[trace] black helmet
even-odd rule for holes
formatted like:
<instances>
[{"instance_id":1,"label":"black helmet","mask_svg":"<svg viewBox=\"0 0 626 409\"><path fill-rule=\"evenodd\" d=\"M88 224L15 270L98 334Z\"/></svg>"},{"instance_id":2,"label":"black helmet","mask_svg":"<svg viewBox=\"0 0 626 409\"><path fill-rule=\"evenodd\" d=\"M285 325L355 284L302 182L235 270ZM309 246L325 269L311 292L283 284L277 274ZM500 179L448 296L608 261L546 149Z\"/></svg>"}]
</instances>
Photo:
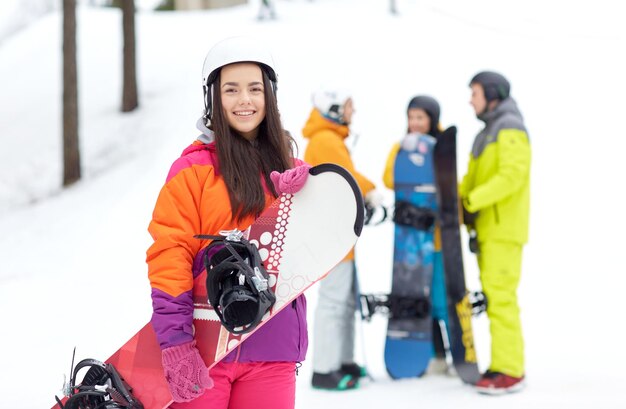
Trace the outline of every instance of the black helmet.
<instances>
[{"instance_id":1,"label":"black helmet","mask_svg":"<svg viewBox=\"0 0 626 409\"><path fill-rule=\"evenodd\" d=\"M217 236L195 236L199 238L213 238L213 242L205 249L204 262L207 272L207 279L206 284L209 301L224 327L233 334L242 334L252 331L261 321L263 317L275 303L276 299L269 285L269 276L262 263L261 257L256 246L241 237L241 231L235 233L231 232L227 237Z\"/></svg>"},{"instance_id":2,"label":"black helmet","mask_svg":"<svg viewBox=\"0 0 626 409\"><path fill-rule=\"evenodd\" d=\"M504 76L498 73L489 71L482 71L475 75L471 80L469 85L476 84L480 84L483 88L486 99L489 102L493 100L503 100L509 97L510 93L510 83Z\"/></svg>"},{"instance_id":3,"label":"black helmet","mask_svg":"<svg viewBox=\"0 0 626 409\"><path fill-rule=\"evenodd\" d=\"M423 95L419 95L421 96L416 96L411 99L408 105L407 110L418 108L419 109L423 109L428 115L430 117L431 123L429 134L434 137L437 132L439 122L440 112L440 107L438 102L433 98L429 96Z\"/></svg>"}]
</instances>

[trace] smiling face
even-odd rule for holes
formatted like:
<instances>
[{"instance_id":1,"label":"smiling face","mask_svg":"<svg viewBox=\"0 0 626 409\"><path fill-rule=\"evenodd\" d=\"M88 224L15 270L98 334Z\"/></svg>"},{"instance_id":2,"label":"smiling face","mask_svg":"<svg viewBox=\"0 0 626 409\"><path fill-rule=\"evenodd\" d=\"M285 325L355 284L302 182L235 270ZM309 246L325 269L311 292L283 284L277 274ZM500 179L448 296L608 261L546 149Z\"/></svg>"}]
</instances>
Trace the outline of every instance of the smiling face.
<instances>
[{"instance_id":1,"label":"smiling face","mask_svg":"<svg viewBox=\"0 0 626 409\"><path fill-rule=\"evenodd\" d=\"M430 118L427 113L423 109L419 108L410 108L408 111L408 129L409 133L413 133L428 134L431 128L431 122Z\"/></svg>"},{"instance_id":2,"label":"smiling face","mask_svg":"<svg viewBox=\"0 0 626 409\"><path fill-rule=\"evenodd\" d=\"M222 67L220 78L220 93L223 110L229 125L245 138L250 141L256 138L258 134L258 127L265 117L265 99L263 77L261 69L256 63L236 63Z\"/></svg>"}]
</instances>

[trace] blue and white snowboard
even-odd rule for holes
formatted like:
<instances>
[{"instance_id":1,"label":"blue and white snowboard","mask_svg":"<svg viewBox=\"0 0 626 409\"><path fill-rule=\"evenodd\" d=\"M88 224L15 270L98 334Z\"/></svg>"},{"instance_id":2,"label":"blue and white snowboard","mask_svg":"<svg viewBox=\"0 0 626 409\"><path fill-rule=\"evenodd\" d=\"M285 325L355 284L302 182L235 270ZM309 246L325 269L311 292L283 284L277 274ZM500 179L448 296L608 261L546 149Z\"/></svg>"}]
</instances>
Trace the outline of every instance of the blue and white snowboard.
<instances>
[{"instance_id":1,"label":"blue and white snowboard","mask_svg":"<svg viewBox=\"0 0 626 409\"><path fill-rule=\"evenodd\" d=\"M434 247L434 228L437 211L437 203L433 157L435 138L428 135L411 134L407 136L395 159L394 172L395 207L394 218L395 223L392 286L389 302L390 315L388 325L384 356L387 371L392 378L417 377L423 375L433 354L432 338L431 290L435 252Z\"/></svg>"}]
</instances>

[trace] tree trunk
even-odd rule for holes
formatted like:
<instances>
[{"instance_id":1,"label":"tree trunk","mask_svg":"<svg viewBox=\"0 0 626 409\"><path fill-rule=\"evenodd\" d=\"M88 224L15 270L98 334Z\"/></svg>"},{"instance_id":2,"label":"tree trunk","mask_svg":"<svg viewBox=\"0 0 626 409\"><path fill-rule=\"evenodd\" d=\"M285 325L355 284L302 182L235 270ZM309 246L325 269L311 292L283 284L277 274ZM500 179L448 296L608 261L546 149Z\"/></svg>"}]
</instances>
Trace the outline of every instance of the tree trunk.
<instances>
[{"instance_id":1,"label":"tree trunk","mask_svg":"<svg viewBox=\"0 0 626 409\"><path fill-rule=\"evenodd\" d=\"M390 13L394 15L398 14L396 2L396 0L390 0Z\"/></svg>"},{"instance_id":2,"label":"tree trunk","mask_svg":"<svg viewBox=\"0 0 626 409\"><path fill-rule=\"evenodd\" d=\"M135 46L136 42L135 35L135 9L134 0L123 0L122 8L123 22L123 84L122 107L122 112L129 112L135 109L138 105L137 77L136 76L136 53Z\"/></svg>"},{"instance_id":3,"label":"tree trunk","mask_svg":"<svg viewBox=\"0 0 626 409\"><path fill-rule=\"evenodd\" d=\"M63 0L63 121L63 186L68 186L81 179L81 175L78 124L78 93L77 70L76 27L76 0Z\"/></svg>"}]
</instances>

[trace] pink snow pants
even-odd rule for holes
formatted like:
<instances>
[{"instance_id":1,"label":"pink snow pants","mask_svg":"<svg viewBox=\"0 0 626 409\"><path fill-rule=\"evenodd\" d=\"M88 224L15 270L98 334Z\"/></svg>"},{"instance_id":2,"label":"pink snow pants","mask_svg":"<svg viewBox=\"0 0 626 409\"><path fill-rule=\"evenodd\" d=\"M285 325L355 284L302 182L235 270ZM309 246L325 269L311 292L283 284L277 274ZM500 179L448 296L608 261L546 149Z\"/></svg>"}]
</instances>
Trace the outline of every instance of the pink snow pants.
<instances>
[{"instance_id":1,"label":"pink snow pants","mask_svg":"<svg viewBox=\"0 0 626 409\"><path fill-rule=\"evenodd\" d=\"M208 390L201 396L190 402L172 404L169 409L295 409L295 362L262 362L244 363L232 362L218 364L210 370L210 376L214 382L214 387Z\"/></svg>"}]
</instances>

